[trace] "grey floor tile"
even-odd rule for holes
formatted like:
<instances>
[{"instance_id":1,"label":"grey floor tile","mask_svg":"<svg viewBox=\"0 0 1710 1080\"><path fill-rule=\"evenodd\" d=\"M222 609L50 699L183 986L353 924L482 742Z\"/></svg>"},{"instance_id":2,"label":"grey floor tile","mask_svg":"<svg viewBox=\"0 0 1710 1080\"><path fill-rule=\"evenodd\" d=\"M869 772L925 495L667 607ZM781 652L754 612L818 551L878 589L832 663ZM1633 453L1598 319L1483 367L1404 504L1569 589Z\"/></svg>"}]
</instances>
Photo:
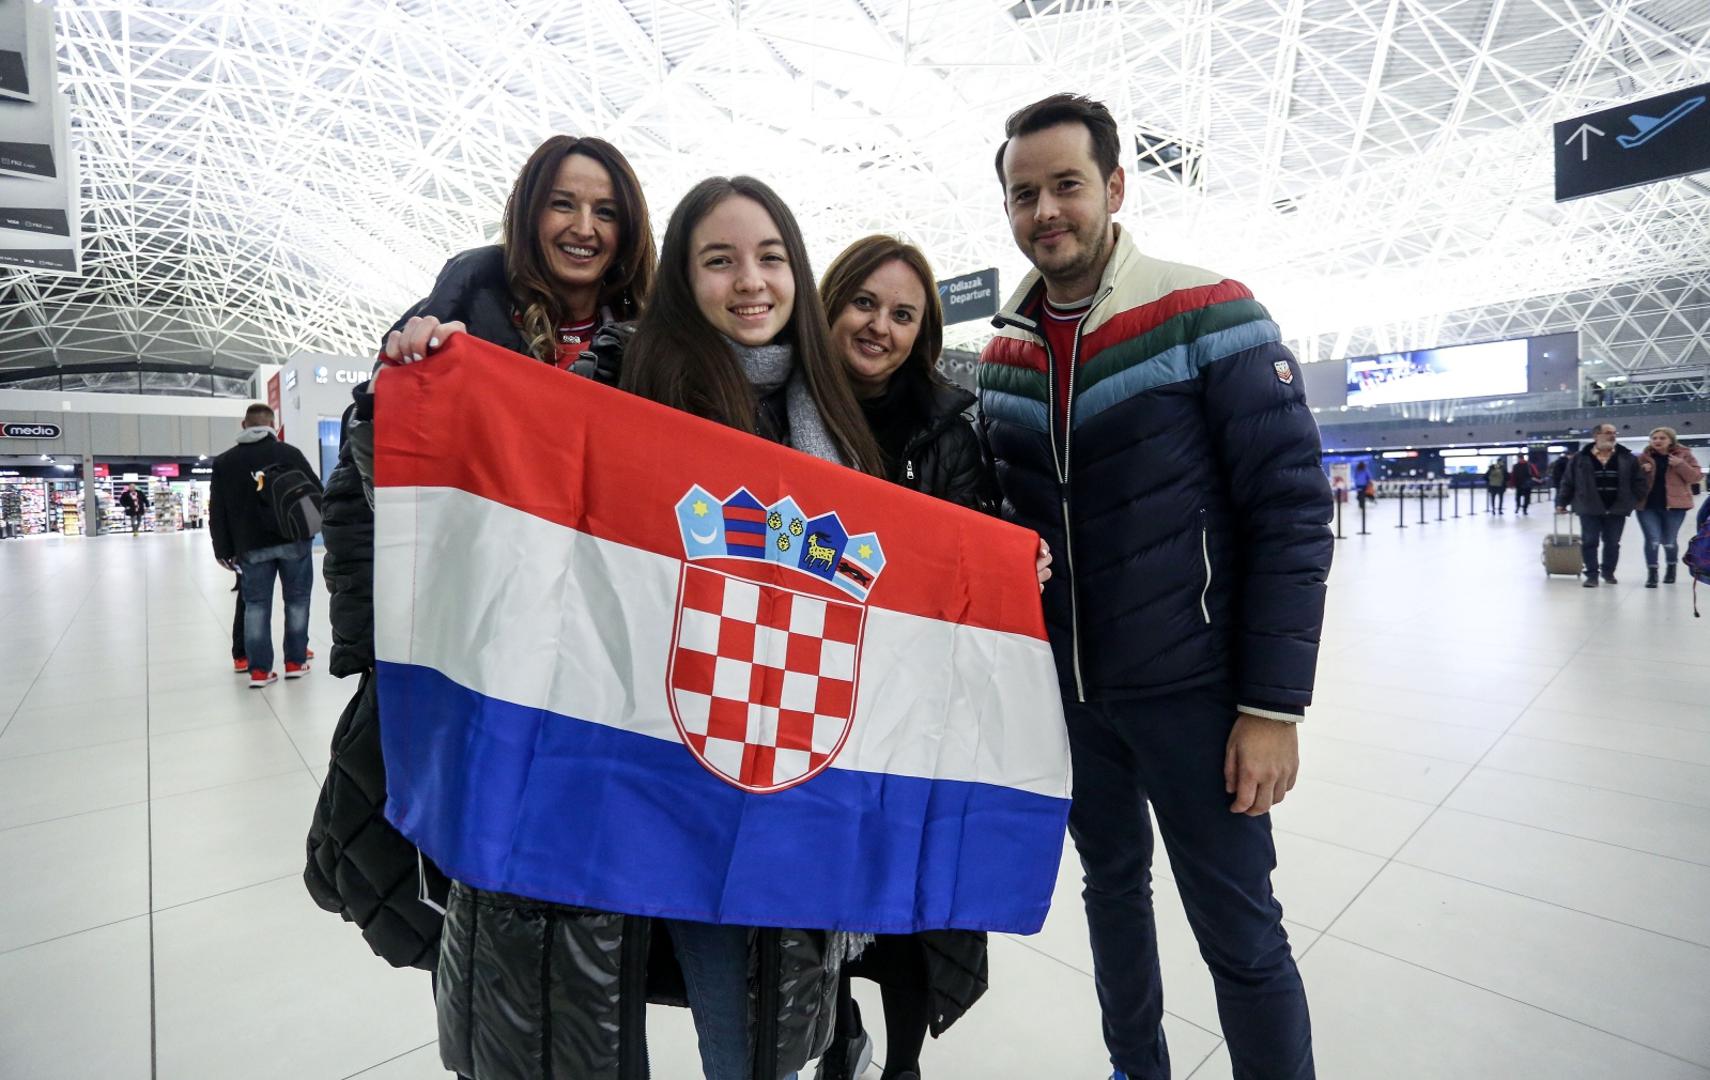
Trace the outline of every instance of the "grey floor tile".
<instances>
[{"instance_id":1,"label":"grey floor tile","mask_svg":"<svg viewBox=\"0 0 1710 1080\"><path fill-rule=\"evenodd\" d=\"M137 918L0 954L0 1075L21 1080L151 1080L149 992L150 956L147 918Z\"/></svg>"},{"instance_id":2,"label":"grey floor tile","mask_svg":"<svg viewBox=\"0 0 1710 1080\"><path fill-rule=\"evenodd\" d=\"M0 734L0 758L9 758L141 738L146 734L146 699L140 696L116 701L72 703L19 708Z\"/></svg>"},{"instance_id":3,"label":"grey floor tile","mask_svg":"<svg viewBox=\"0 0 1710 1080\"><path fill-rule=\"evenodd\" d=\"M89 813L0 831L0 867L5 867L5 887L0 889L0 952L144 914L148 904L148 846L146 806L137 805Z\"/></svg>"},{"instance_id":4,"label":"grey floor tile","mask_svg":"<svg viewBox=\"0 0 1710 1080\"><path fill-rule=\"evenodd\" d=\"M1703 765L1710 765L1710 730L1696 731L1620 718L1620 714L1591 715L1532 708L1510 729L1513 734Z\"/></svg>"},{"instance_id":5,"label":"grey floor tile","mask_svg":"<svg viewBox=\"0 0 1710 1080\"><path fill-rule=\"evenodd\" d=\"M1434 804L1442 801L1471 768L1468 763L1443 759L1346 740L1323 733L1316 717L1300 736L1303 775L1348 786Z\"/></svg>"},{"instance_id":6,"label":"grey floor tile","mask_svg":"<svg viewBox=\"0 0 1710 1080\"><path fill-rule=\"evenodd\" d=\"M247 1080L306 1077L344 1077L424 1045L437 1037L429 975L413 969L393 969L370 953L354 927L316 907L305 894L301 880L293 878L207 899L155 914L157 1045L161 1077L243 1077Z\"/></svg>"},{"instance_id":7,"label":"grey floor tile","mask_svg":"<svg viewBox=\"0 0 1710 1080\"><path fill-rule=\"evenodd\" d=\"M1710 1027L1704 1024L1703 998L1695 989L1710 984L1710 950L1586 914L1413 867L1391 863L1331 929L1332 935L1710 1068Z\"/></svg>"},{"instance_id":8,"label":"grey floor tile","mask_svg":"<svg viewBox=\"0 0 1710 1080\"><path fill-rule=\"evenodd\" d=\"M147 743L141 738L103 745L13 758L0 757L0 829L147 800Z\"/></svg>"},{"instance_id":9,"label":"grey floor tile","mask_svg":"<svg viewBox=\"0 0 1710 1080\"><path fill-rule=\"evenodd\" d=\"M1301 779L1282 803L1270 812L1275 829L1341 845L1383 857L1392 855L1434 809L1428 804L1309 778Z\"/></svg>"},{"instance_id":10,"label":"grey floor tile","mask_svg":"<svg viewBox=\"0 0 1710 1080\"><path fill-rule=\"evenodd\" d=\"M1438 811L1396 857L1397 861L1452 875L1710 947L1710 906L1699 902L1699 897L1710 896L1710 867L1544 830L1450 810Z\"/></svg>"},{"instance_id":11,"label":"grey floor tile","mask_svg":"<svg viewBox=\"0 0 1710 1080\"><path fill-rule=\"evenodd\" d=\"M1484 768L1572 783L1584 786L1710 808L1710 766L1643 754L1615 751L1604 748L1512 734L1504 737L1481 764Z\"/></svg>"},{"instance_id":12,"label":"grey floor tile","mask_svg":"<svg viewBox=\"0 0 1710 1080\"><path fill-rule=\"evenodd\" d=\"M1553 830L1634 849L1710 865L1710 806L1695 806L1660 798L1641 796L1480 767L1472 772L1445 805L1451 808Z\"/></svg>"},{"instance_id":13,"label":"grey floor tile","mask_svg":"<svg viewBox=\"0 0 1710 1080\"><path fill-rule=\"evenodd\" d=\"M242 722L193 729L156 736L150 739L152 791L156 798L304 769L305 763L278 724L269 722Z\"/></svg>"},{"instance_id":14,"label":"grey floor tile","mask_svg":"<svg viewBox=\"0 0 1710 1080\"><path fill-rule=\"evenodd\" d=\"M1642 1077L1646 1080L1707 1080L1709 1071L1630 1041L1328 936L1301 963L1309 987L1317 1071L1322 1078L1409 1078L1413 1080L1607 1080ZM1227 1080L1232 1076L1227 1050L1220 1048L1192 1080Z\"/></svg>"},{"instance_id":15,"label":"grey floor tile","mask_svg":"<svg viewBox=\"0 0 1710 1080\"><path fill-rule=\"evenodd\" d=\"M306 770L300 769L283 775L235 783L153 801L154 906L158 910L227 891L302 872L305 858L305 839L318 788Z\"/></svg>"}]
</instances>

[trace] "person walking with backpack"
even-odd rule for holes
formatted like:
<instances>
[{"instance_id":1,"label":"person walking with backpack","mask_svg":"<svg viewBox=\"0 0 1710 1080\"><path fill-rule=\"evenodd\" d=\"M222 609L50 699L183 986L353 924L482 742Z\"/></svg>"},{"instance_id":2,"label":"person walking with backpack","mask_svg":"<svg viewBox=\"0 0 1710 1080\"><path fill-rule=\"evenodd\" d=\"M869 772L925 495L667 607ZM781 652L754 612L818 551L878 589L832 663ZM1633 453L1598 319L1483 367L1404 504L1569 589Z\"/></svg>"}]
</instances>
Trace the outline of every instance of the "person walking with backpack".
<instances>
[{"instance_id":1,"label":"person walking with backpack","mask_svg":"<svg viewBox=\"0 0 1710 1080\"><path fill-rule=\"evenodd\" d=\"M1504 513L1504 500L1507 481L1507 470L1502 461L1498 460L1491 463L1486 474L1487 496L1487 512L1500 515Z\"/></svg>"},{"instance_id":2,"label":"person walking with backpack","mask_svg":"<svg viewBox=\"0 0 1710 1080\"><path fill-rule=\"evenodd\" d=\"M237 445L214 459L210 495L210 533L216 559L228 569L241 570L240 588L244 606L244 648L252 689L276 683L270 616L275 575L281 580L285 607L284 676L297 679L308 672L308 621L313 578L312 537L319 528L320 485L308 461L298 449L277 440L274 413L266 404L252 404L246 412ZM275 496L287 494L308 505L295 512Z\"/></svg>"},{"instance_id":3,"label":"person walking with backpack","mask_svg":"<svg viewBox=\"0 0 1710 1080\"><path fill-rule=\"evenodd\" d=\"M1510 471L1510 482L1515 491L1517 514L1529 516L1529 508L1534 488L1541 478L1537 467L1523 454Z\"/></svg>"}]
</instances>

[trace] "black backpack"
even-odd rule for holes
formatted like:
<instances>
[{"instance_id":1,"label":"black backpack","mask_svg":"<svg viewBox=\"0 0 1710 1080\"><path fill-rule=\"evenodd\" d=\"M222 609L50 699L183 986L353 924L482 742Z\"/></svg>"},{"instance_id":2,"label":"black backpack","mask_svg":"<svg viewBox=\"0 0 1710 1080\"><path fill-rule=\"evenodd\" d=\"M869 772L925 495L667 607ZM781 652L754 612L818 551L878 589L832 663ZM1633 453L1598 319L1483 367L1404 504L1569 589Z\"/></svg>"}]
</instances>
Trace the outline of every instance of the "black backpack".
<instances>
[{"instance_id":1,"label":"black backpack","mask_svg":"<svg viewBox=\"0 0 1710 1080\"><path fill-rule=\"evenodd\" d=\"M322 492L315 480L293 465L281 463L267 466L254 474L262 522L266 529L291 541L308 541L322 529Z\"/></svg>"}]
</instances>

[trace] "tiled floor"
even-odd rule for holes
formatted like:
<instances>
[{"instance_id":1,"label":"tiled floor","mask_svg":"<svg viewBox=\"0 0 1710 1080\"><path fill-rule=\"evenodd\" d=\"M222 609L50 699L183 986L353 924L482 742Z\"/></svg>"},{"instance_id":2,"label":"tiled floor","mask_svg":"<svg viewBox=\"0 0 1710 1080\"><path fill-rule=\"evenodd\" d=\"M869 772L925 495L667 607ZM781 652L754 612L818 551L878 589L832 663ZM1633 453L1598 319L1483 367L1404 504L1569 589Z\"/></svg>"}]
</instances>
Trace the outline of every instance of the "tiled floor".
<instances>
[{"instance_id":1,"label":"tiled floor","mask_svg":"<svg viewBox=\"0 0 1710 1080\"><path fill-rule=\"evenodd\" d=\"M1688 585L1646 592L1634 526L1618 586L1591 592L1543 575L1536 550L1549 518L1478 517L1395 530L1392 519L1339 545L1316 705L1302 734L1303 781L1275 815L1281 864L1276 878L1311 998L1320 1076L1341 1079L1710 1078L1710 622L1692 620ZM224 669L232 596L201 535L0 542L0 1076L12 1080L150 1077L408 1080L439 1076L427 976L375 961L352 928L314 907L300 884L304 837L333 724L352 687L324 674L252 693ZM1072 857L1044 933L992 943L992 993L924 1057L929 1078L1098 1078L1106 1075ZM1228 1077L1213 995L1164 865L1157 895L1176 1076ZM655 1075L672 1080L697 1075L690 1024L681 1010L653 1012ZM325 597L316 595L313 641L326 655Z\"/></svg>"}]
</instances>

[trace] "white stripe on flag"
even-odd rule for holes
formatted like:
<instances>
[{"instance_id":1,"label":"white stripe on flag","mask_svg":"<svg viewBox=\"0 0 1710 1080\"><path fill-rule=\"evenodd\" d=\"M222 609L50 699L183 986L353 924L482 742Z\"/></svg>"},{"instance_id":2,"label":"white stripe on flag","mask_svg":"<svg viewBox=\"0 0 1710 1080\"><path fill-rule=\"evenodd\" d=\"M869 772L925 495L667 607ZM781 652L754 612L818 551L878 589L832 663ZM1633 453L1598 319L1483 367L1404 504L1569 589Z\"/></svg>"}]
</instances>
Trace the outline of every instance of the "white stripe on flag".
<instances>
[{"instance_id":1,"label":"white stripe on flag","mask_svg":"<svg viewBox=\"0 0 1710 1080\"><path fill-rule=\"evenodd\" d=\"M379 660L424 665L483 695L673 742L680 741L666 701L667 672L681 561L594 537L454 488L376 488L375 649ZM1067 747L1051 650L1043 640L869 608L855 720L848 742L831 768L1001 785L1057 798L1069 797Z\"/></svg>"}]
</instances>

